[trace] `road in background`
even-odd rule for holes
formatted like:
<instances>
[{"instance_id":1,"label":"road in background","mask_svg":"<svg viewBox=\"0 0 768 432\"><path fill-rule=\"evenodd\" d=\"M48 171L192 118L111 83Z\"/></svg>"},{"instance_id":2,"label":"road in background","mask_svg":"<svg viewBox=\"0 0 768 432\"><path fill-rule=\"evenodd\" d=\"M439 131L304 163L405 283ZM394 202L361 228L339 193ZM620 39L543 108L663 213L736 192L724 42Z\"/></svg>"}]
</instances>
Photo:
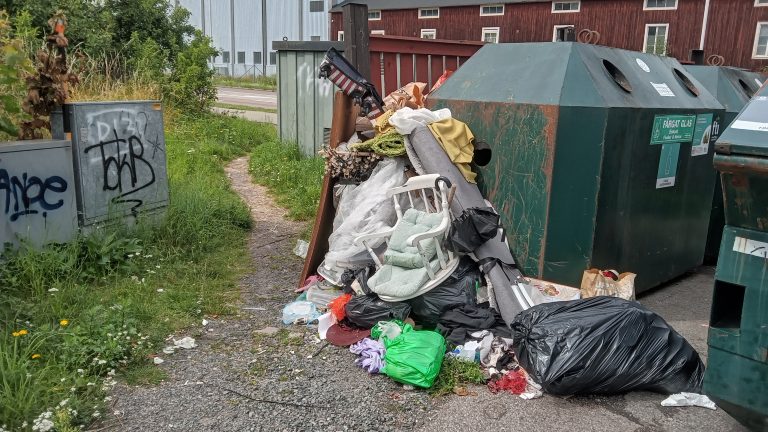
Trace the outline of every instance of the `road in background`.
<instances>
[{"instance_id":1,"label":"road in background","mask_svg":"<svg viewBox=\"0 0 768 432\"><path fill-rule=\"evenodd\" d=\"M249 106L262 108L277 109L277 95L275 91L251 89L226 87L217 87L217 98L220 103Z\"/></svg>"}]
</instances>

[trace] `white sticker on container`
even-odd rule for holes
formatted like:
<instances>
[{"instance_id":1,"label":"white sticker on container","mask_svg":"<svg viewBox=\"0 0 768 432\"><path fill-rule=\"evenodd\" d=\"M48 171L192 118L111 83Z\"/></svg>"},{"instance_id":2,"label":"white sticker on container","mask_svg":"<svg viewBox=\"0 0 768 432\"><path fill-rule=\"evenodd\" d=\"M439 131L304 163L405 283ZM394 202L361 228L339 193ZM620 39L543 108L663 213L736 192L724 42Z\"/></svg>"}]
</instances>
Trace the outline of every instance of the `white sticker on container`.
<instances>
[{"instance_id":1,"label":"white sticker on container","mask_svg":"<svg viewBox=\"0 0 768 432\"><path fill-rule=\"evenodd\" d=\"M650 72L650 68L649 67L644 61L639 58L636 58L636 62L640 68L644 71L649 73Z\"/></svg>"},{"instance_id":2,"label":"white sticker on container","mask_svg":"<svg viewBox=\"0 0 768 432\"><path fill-rule=\"evenodd\" d=\"M667 97L674 97L675 95L673 92L666 83L655 83L651 82L649 83L653 86L660 96Z\"/></svg>"},{"instance_id":3,"label":"white sticker on container","mask_svg":"<svg viewBox=\"0 0 768 432\"><path fill-rule=\"evenodd\" d=\"M731 128L736 129L750 130L757 131L768 132L768 123L748 121L742 120L737 120L732 123Z\"/></svg>"},{"instance_id":4,"label":"white sticker on container","mask_svg":"<svg viewBox=\"0 0 768 432\"><path fill-rule=\"evenodd\" d=\"M88 138L89 130L88 128L80 128L80 144L85 146L88 142Z\"/></svg>"},{"instance_id":5,"label":"white sticker on container","mask_svg":"<svg viewBox=\"0 0 768 432\"><path fill-rule=\"evenodd\" d=\"M768 258L768 243L753 240L741 237L736 237L734 242L733 251L741 253L760 257L764 258Z\"/></svg>"}]
</instances>

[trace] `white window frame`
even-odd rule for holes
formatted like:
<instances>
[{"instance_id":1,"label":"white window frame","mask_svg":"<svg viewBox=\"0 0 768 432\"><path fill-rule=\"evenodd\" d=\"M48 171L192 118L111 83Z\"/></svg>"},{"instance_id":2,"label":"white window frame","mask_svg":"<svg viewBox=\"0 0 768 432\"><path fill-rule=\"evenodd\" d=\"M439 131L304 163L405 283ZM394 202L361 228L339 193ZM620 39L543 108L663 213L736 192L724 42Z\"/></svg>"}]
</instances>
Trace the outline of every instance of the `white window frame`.
<instances>
[{"instance_id":1,"label":"white window frame","mask_svg":"<svg viewBox=\"0 0 768 432\"><path fill-rule=\"evenodd\" d=\"M368 13L368 21L380 21L382 16L382 14L381 10L369 10ZM378 17L376 18L371 18L371 16L370 15L374 13L378 13Z\"/></svg>"},{"instance_id":2,"label":"white window frame","mask_svg":"<svg viewBox=\"0 0 768 432\"><path fill-rule=\"evenodd\" d=\"M421 19L438 19L440 16L440 8L438 7L432 7L430 8L419 8L418 11L418 18ZM425 10L437 10L437 16L422 16L422 11L424 11Z\"/></svg>"},{"instance_id":3,"label":"white window frame","mask_svg":"<svg viewBox=\"0 0 768 432\"><path fill-rule=\"evenodd\" d=\"M645 11L649 10L653 11L658 10L677 10L679 4L679 0L675 0L675 6L673 7L649 7L648 4L648 0L643 0L643 10Z\"/></svg>"},{"instance_id":4,"label":"white window frame","mask_svg":"<svg viewBox=\"0 0 768 432\"><path fill-rule=\"evenodd\" d=\"M768 7L768 1L766 0L755 0L755 2L754 6L757 7ZM763 3L760 2L763 1Z\"/></svg>"},{"instance_id":5,"label":"white window frame","mask_svg":"<svg viewBox=\"0 0 768 432\"><path fill-rule=\"evenodd\" d=\"M372 35L385 35L385 30L371 30L370 33Z\"/></svg>"},{"instance_id":6,"label":"white window frame","mask_svg":"<svg viewBox=\"0 0 768 432\"><path fill-rule=\"evenodd\" d=\"M337 41L344 41L344 31L338 31L337 34Z\"/></svg>"},{"instance_id":7,"label":"white window frame","mask_svg":"<svg viewBox=\"0 0 768 432\"><path fill-rule=\"evenodd\" d=\"M553 0L552 3L552 13L575 13L580 12L580 10L581 0ZM575 3L573 2L577 3L577 9L573 10L555 10L555 4L558 3Z\"/></svg>"},{"instance_id":8,"label":"white window frame","mask_svg":"<svg viewBox=\"0 0 768 432\"><path fill-rule=\"evenodd\" d=\"M505 5L503 4L486 4L480 6L480 16L503 16L505 11ZM501 13L483 13L483 8L488 7L498 7L499 5L502 9Z\"/></svg>"},{"instance_id":9,"label":"white window frame","mask_svg":"<svg viewBox=\"0 0 768 432\"><path fill-rule=\"evenodd\" d=\"M662 27L662 26L666 28L665 37L665 45L663 53L659 54L655 53L650 53L650 54L666 56L667 52L666 50L668 46L669 36L669 23L650 23L645 25L644 32L644 38L642 47L641 52L647 53L646 48L647 48L648 32L649 27Z\"/></svg>"},{"instance_id":10,"label":"white window frame","mask_svg":"<svg viewBox=\"0 0 768 432\"><path fill-rule=\"evenodd\" d=\"M758 42L760 31L761 26L765 26L768 27L768 21L761 21L757 23L755 35L753 44L752 59L768 59L768 46L766 49L766 55L758 55L757 50L758 46Z\"/></svg>"},{"instance_id":11,"label":"white window frame","mask_svg":"<svg viewBox=\"0 0 768 432\"><path fill-rule=\"evenodd\" d=\"M431 38L424 38L425 34L431 34L433 37L431 39L436 39L436 29L421 29L420 34L420 38L425 39L429 39Z\"/></svg>"},{"instance_id":12,"label":"white window frame","mask_svg":"<svg viewBox=\"0 0 768 432\"><path fill-rule=\"evenodd\" d=\"M574 28L575 30L575 25L554 25L553 30L553 35L552 40L553 42L557 42L557 31L562 28Z\"/></svg>"},{"instance_id":13,"label":"white window frame","mask_svg":"<svg viewBox=\"0 0 768 432\"><path fill-rule=\"evenodd\" d=\"M495 33L496 35L496 42L487 42L489 43L499 43L500 41L500 28L498 27L483 27L482 30L481 35L481 39L479 39L483 42L486 42L485 39L485 35L488 33Z\"/></svg>"}]
</instances>

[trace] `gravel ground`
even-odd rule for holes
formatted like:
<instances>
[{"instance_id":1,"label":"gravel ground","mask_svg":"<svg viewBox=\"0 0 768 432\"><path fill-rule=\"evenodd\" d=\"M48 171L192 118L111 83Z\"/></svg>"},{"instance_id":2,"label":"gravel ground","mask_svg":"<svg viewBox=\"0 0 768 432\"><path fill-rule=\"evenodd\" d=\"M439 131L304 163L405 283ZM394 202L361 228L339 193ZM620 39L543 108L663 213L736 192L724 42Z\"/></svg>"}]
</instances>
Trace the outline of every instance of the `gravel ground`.
<instances>
[{"instance_id":1,"label":"gravel ground","mask_svg":"<svg viewBox=\"0 0 768 432\"><path fill-rule=\"evenodd\" d=\"M131 387L120 385L115 391L115 415L99 429L127 431L376 430L498 430L521 429L527 431L661 431L742 430L738 424L721 410L714 412L698 408L660 408L662 396L648 393L632 393L625 396L560 398L548 396L527 402L510 395L492 395L483 387L474 388L478 396L432 399L424 391L408 391L384 376L370 376L352 364L354 356L345 349L328 346L312 359L307 358L321 347L314 330L296 326L283 326L280 321L283 306L294 298L293 290L303 263L291 252L303 224L287 221L283 210L276 206L262 187L252 184L247 171L247 158L240 158L226 167L233 187L250 206L255 225L249 241L254 271L242 281L242 310L237 316L210 320L209 326L192 329L178 336L191 335L197 339L198 347L167 356L161 367L168 372L169 378L157 386ZM711 287L711 271L705 271L641 299L648 306L669 307L670 297L687 299L700 306L673 306L668 315L656 308L700 350L705 350L706 324Z\"/></svg>"}]
</instances>

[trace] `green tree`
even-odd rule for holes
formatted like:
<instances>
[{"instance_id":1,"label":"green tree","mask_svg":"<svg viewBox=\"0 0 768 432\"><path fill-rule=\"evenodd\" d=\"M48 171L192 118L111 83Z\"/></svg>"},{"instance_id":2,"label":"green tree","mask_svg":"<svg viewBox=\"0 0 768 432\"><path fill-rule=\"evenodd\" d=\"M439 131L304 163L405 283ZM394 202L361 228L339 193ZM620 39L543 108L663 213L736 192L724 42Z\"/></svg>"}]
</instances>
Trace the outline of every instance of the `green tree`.
<instances>
[{"instance_id":1,"label":"green tree","mask_svg":"<svg viewBox=\"0 0 768 432\"><path fill-rule=\"evenodd\" d=\"M31 69L31 63L24 50L22 40L11 37L11 28L7 13L0 9L0 132L13 136L17 135L18 131L13 121L21 115L20 100L24 93L23 74Z\"/></svg>"},{"instance_id":2,"label":"green tree","mask_svg":"<svg viewBox=\"0 0 768 432\"><path fill-rule=\"evenodd\" d=\"M213 83L214 70L208 66L208 59L217 54L217 50L212 47L212 41L209 37L205 36L198 30L194 32L194 36L185 49L177 57L170 78L168 93L171 102L178 107L191 111L198 111L207 110L216 98L216 89Z\"/></svg>"}]
</instances>

